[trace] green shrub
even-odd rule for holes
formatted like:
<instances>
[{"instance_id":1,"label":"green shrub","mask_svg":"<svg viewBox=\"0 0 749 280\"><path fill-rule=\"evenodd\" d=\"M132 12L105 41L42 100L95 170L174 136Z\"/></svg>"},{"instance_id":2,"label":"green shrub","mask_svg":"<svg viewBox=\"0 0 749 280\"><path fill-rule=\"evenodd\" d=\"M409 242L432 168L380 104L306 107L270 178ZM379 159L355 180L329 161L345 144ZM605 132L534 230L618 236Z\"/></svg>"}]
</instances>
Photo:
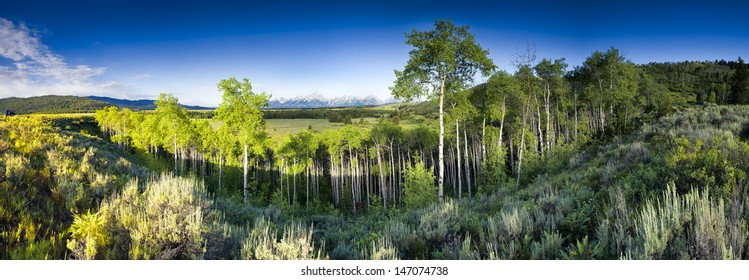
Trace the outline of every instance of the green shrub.
<instances>
[{"instance_id":1,"label":"green shrub","mask_svg":"<svg viewBox=\"0 0 749 280\"><path fill-rule=\"evenodd\" d=\"M426 169L424 164L419 155L414 156L414 161L413 165L407 165L403 173L405 177L405 181L403 185L404 193L403 202L407 208L418 209L425 207L438 201L435 183L434 167Z\"/></svg>"},{"instance_id":2,"label":"green shrub","mask_svg":"<svg viewBox=\"0 0 749 280\"><path fill-rule=\"evenodd\" d=\"M530 256L530 248L532 240L533 226L534 221L528 212L523 209L513 208L512 210L506 211L502 211L498 217L492 217L488 218L488 222L487 229L485 234L487 250L489 254L489 259L528 259Z\"/></svg>"},{"instance_id":3,"label":"green shrub","mask_svg":"<svg viewBox=\"0 0 749 280\"><path fill-rule=\"evenodd\" d=\"M412 241L414 236L413 233L414 231L412 227L408 225L401 221L392 221L385 226L382 231L382 236L388 239L393 244L395 248L399 248L399 253L401 253L401 257L405 258L409 255L404 255L404 254L412 252L413 248L413 244Z\"/></svg>"},{"instance_id":4,"label":"green shrub","mask_svg":"<svg viewBox=\"0 0 749 280\"><path fill-rule=\"evenodd\" d=\"M259 217L255 222L254 227L245 240L242 247L242 259L272 260L297 260L328 259L322 254L323 250L315 247L312 238L313 231L311 227L307 229L300 224L295 224L281 228L281 239L278 238L278 230L274 224Z\"/></svg>"},{"instance_id":5,"label":"green shrub","mask_svg":"<svg viewBox=\"0 0 749 280\"><path fill-rule=\"evenodd\" d=\"M419 225L417 228L417 235L425 240L430 245L434 248L438 248L443 244L452 239L457 233L460 227L460 217L457 210L457 204L453 200L439 204L433 205L424 209L422 213Z\"/></svg>"},{"instance_id":6,"label":"green shrub","mask_svg":"<svg viewBox=\"0 0 749 280\"><path fill-rule=\"evenodd\" d=\"M459 259L462 260L479 260L480 258L480 254L477 247L473 244L472 239L470 234L467 234L461 245L460 251L459 254Z\"/></svg>"},{"instance_id":7,"label":"green shrub","mask_svg":"<svg viewBox=\"0 0 749 280\"><path fill-rule=\"evenodd\" d=\"M346 242L342 240L336 243L336 247L330 253L330 258L334 260L355 260L360 259L360 254L358 250Z\"/></svg>"},{"instance_id":8,"label":"green shrub","mask_svg":"<svg viewBox=\"0 0 749 280\"><path fill-rule=\"evenodd\" d=\"M509 178L505 170L505 165L506 151L497 147L494 145L489 145L487 149L487 156L481 163L481 172L477 175L478 185L478 193L490 194L498 190Z\"/></svg>"},{"instance_id":9,"label":"green shrub","mask_svg":"<svg viewBox=\"0 0 749 280\"><path fill-rule=\"evenodd\" d=\"M109 239L105 230L106 221L105 217L99 213L91 213L90 211L85 214L78 215L74 215L74 220L70 228L71 236L71 240L67 242L67 247L73 252L73 256L79 259L85 259L90 260L95 258L98 252L98 248L106 245Z\"/></svg>"},{"instance_id":10,"label":"green shrub","mask_svg":"<svg viewBox=\"0 0 749 280\"><path fill-rule=\"evenodd\" d=\"M208 260L233 259L241 259L241 249L244 238L249 231L246 226L238 226L225 222L221 218L216 216L221 214L217 211L211 211L203 220L211 220L211 224L207 225L208 230L202 234L205 242L205 251L203 258Z\"/></svg>"},{"instance_id":11,"label":"green shrub","mask_svg":"<svg viewBox=\"0 0 749 280\"><path fill-rule=\"evenodd\" d=\"M383 237L372 241L370 249L365 253L366 259L373 260L398 260L398 251L389 238Z\"/></svg>"},{"instance_id":12,"label":"green shrub","mask_svg":"<svg viewBox=\"0 0 749 280\"><path fill-rule=\"evenodd\" d=\"M550 260L558 258L560 250L562 252L562 244L564 240L560 234L556 232L551 233L544 231L543 236L540 242L534 242L531 246L531 254L530 258L533 259Z\"/></svg>"},{"instance_id":13,"label":"green shrub","mask_svg":"<svg viewBox=\"0 0 749 280\"><path fill-rule=\"evenodd\" d=\"M727 259L740 258L746 247L746 239L749 235L746 222L743 218L727 216L723 199L714 199L709 196L709 188L702 192L695 189L684 195L680 195L676 192L676 188L672 183L660 199L653 201L648 201L644 206L635 222L636 233L635 242L632 247L628 249L627 255L637 259Z\"/></svg>"},{"instance_id":14,"label":"green shrub","mask_svg":"<svg viewBox=\"0 0 749 280\"><path fill-rule=\"evenodd\" d=\"M569 260L590 260L599 259L603 256L603 252L602 248L598 242L589 242L588 236L585 236L582 240L578 240L568 246L566 251L561 251L562 259Z\"/></svg>"},{"instance_id":15,"label":"green shrub","mask_svg":"<svg viewBox=\"0 0 749 280\"><path fill-rule=\"evenodd\" d=\"M712 135L703 140L698 139L693 141L683 137L675 139L675 149L667 158L667 163L676 173L676 182L681 193L686 193L690 187L701 187L705 186L713 188L718 196L725 198L731 197L738 183L746 179L749 168L749 145L739 141L731 134L719 134L714 136Z\"/></svg>"},{"instance_id":16,"label":"green shrub","mask_svg":"<svg viewBox=\"0 0 749 280\"><path fill-rule=\"evenodd\" d=\"M176 177L169 175L162 175L158 179L147 182L142 194L138 192L137 182L133 181L128 184L123 192L102 204L101 211L108 219L116 224L111 227L114 232L121 231L126 232L130 239L131 244L128 256L133 259L201 259L204 251L202 231L204 213L210 205L202 181Z\"/></svg>"},{"instance_id":17,"label":"green shrub","mask_svg":"<svg viewBox=\"0 0 749 280\"><path fill-rule=\"evenodd\" d=\"M624 191L622 187L615 186L607 190L608 196L608 202L602 207L604 210L600 223L596 230L596 236L603 249L605 254L612 258L621 257L628 249L632 247L633 238L630 230L634 227L634 219L623 193Z\"/></svg>"}]
</instances>

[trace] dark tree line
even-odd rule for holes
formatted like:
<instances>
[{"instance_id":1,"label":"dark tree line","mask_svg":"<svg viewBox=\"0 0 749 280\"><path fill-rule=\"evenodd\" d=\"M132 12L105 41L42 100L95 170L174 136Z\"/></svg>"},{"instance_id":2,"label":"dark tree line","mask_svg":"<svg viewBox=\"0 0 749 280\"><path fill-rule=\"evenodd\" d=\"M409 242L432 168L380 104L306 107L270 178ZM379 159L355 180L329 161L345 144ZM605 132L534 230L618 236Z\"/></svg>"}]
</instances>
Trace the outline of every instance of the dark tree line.
<instances>
[{"instance_id":1,"label":"dark tree line","mask_svg":"<svg viewBox=\"0 0 749 280\"><path fill-rule=\"evenodd\" d=\"M0 99L0 111L10 110L17 114L46 113L86 113L98 110L111 105L107 103L90 99L85 97L71 96L64 96L49 95L45 96L22 98L13 97Z\"/></svg>"}]
</instances>

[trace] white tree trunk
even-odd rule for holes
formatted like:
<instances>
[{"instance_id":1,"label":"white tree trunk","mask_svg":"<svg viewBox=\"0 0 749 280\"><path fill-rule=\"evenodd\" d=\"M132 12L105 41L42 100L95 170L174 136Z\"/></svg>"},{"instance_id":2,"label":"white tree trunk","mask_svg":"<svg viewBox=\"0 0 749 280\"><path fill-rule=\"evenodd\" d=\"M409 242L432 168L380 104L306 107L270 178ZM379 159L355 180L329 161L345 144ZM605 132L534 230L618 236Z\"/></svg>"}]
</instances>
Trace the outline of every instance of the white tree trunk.
<instances>
[{"instance_id":1,"label":"white tree trunk","mask_svg":"<svg viewBox=\"0 0 749 280\"><path fill-rule=\"evenodd\" d=\"M538 140L538 144L537 151L540 148L541 153L543 156L545 147L544 137L541 124L542 119L541 116L541 112L540 107L537 96L534 94L535 105L537 113L537 126Z\"/></svg>"},{"instance_id":2,"label":"white tree trunk","mask_svg":"<svg viewBox=\"0 0 749 280\"><path fill-rule=\"evenodd\" d=\"M174 174L177 175L178 173L178 157L177 142L177 138L175 133L174 140Z\"/></svg>"},{"instance_id":3,"label":"white tree trunk","mask_svg":"<svg viewBox=\"0 0 749 280\"><path fill-rule=\"evenodd\" d=\"M370 169L369 158L365 156L364 158L366 162L365 163L365 171L366 181L365 179L366 185L367 206L368 210L371 204L370 195ZM366 150L367 155L369 154L368 151L368 147Z\"/></svg>"},{"instance_id":4,"label":"white tree trunk","mask_svg":"<svg viewBox=\"0 0 749 280\"><path fill-rule=\"evenodd\" d=\"M546 132L545 130L546 136L547 144L546 146L547 152L549 152L552 144L551 128L550 123L551 122L550 117L550 97L551 93L550 91L550 87L547 83L547 93L545 97L545 101L546 121Z\"/></svg>"},{"instance_id":5,"label":"white tree trunk","mask_svg":"<svg viewBox=\"0 0 749 280\"><path fill-rule=\"evenodd\" d=\"M243 187L244 203L248 203L248 153L247 148L248 150L247 144L244 145L243 160Z\"/></svg>"},{"instance_id":6,"label":"white tree trunk","mask_svg":"<svg viewBox=\"0 0 749 280\"><path fill-rule=\"evenodd\" d=\"M486 148L485 135L486 121L486 117L484 117L482 123L482 130L481 147L482 157L483 159L486 155Z\"/></svg>"},{"instance_id":7,"label":"white tree trunk","mask_svg":"<svg viewBox=\"0 0 749 280\"><path fill-rule=\"evenodd\" d=\"M384 175L383 172L381 156L379 145L380 144L375 144L376 150L379 169L380 182L381 188L381 193L383 197L383 205L386 210L387 208L387 194Z\"/></svg>"},{"instance_id":8,"label":"white tree trunk","mask_svg":"<svg viewBox=\"0 0 749 280\"><path fill-rule=\"evenodd\" d=\"M219 158L219 193L222 188L222 176L223 158L223 153L219 153L220 157Z\"/></svg>"},{"instance_id":9,"label":"white tree trunk","mask_svg":"<svg viewBox=\"0 0 749 280\"><path fill-rule=\"evenodd\" d=\"M393 144L391 140L389 147L390 149L390 157L391 177L390 175L391 180L390 189L391 193L391 197L393 205L396 205L396 194L397 182L396 178L395 165L393 153Z\"/></svg>"},{"instance_id":10,"label":"white tree trunk","mask_svg":"<svg viewBox=\"0 0 749 280\"><path fill-rule=\"evenodd\" d=\"M330 155L331 173L330 171L331 177L331 188L333 189L332 193L334 202L337 207L338 205L337 192L336 181L337 183L335 168L334 160L333 155Z\"/></svg>"},{"instance_id":11,"label":"white tree trunk","mask_svg":"<svg viewBox=\"0 0 749 280\"><path fill-rule=\"evenodd\" d=\"M352 199L352 208L353 212L356 212L356 201L355 180L355 171L353 157L352 151L350 146L348 147L349 153L349 164L350 184Z\"/></svg>"},{"instance_id":12,"label":"white tree trunk","mask_svg":"<svg viewBox=\"0 0 749 280\"><path fill-rule=\"evenodd\" d=\"M505 98L503 97L501 114L500 123L499 133L498 140L498 145L500 149L502 145L503 130L506 112L506 107Z\"/></svg>"},{"instance_id":13,"label":"white tree trunk","mask_svg":"<svg viewBox=\"0 0 749 280\"><path fill-rule=\"evenodd\" d=\"M458 195L458 199L462 198L462 194L461 163L461 157L459 137L459 123L457 118L456 121L456 141L457 165L457 173Z\"/></svg>"},{"instance_id":14,"label":"white tree trunk","mask_svg":"<svg viewBox=\"0 0 749 280\"><path fill-rule=\"evenodd\" d=\"M439 123L440 129L439 136L438 159L439 163L438 180L439 191L438 193L439 201L442 202L444 195L443 185L444 177L444 109L444 92L445 80L446 76L441 75L441 86L439 96Z\"/></svg>"},{"instance_id":15,"label":"white tree trunk","mask_svg":"<svg viewBox=\"0 0 749 280\"><path fill-rule=\"evenodd\" d=\"M471 189L471 178L469 160L469 156L467 140L467 132L465 128L464 130L464 140L465 154L464 152L465 158L465 166L466 172L467 186L469 194L469 198L470 197Z\"/></svg>"},{"instance_id":16,"label":"white tree trunk","mask_svg":"<svg viewBox=\"0 0 749 280\"><path fill-rule=\"evenodd\" d=\"M519 187L521 173L522 159L523 152L525 143L525 137L527 121L528 116L530 109L531 100L531 96L530 81L528 87L528 99L523 113L523 117L521 137L521 141L518 153L518 162L517 171L516 186Z\"/></svg>"}]
</instances>

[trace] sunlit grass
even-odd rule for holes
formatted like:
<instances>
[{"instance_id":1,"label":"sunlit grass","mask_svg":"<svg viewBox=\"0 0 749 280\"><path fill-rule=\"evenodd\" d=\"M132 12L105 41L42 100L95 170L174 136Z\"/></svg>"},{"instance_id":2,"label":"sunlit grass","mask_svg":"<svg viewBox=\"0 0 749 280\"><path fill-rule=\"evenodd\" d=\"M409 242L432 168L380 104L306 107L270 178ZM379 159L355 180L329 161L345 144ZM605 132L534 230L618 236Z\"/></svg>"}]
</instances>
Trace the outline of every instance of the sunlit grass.
<instances>
[{"instance_id":1,"label":"sunlit grass","mask_svg":"<svg viewBox=\"0 0 749 280\"><path fill-rule=\"evenodd\" d=\"M70 118L92 117L95 116L95 113L61 113L63 114L52 113L46 114L39 113L35 114L30 114L27 116L36 116L43 117L49 119ZM26 116L28 115L24 115L22 116Z\"/></svg>"},{"instance_id":2,"label":"sunlit grass","mask_svg":"<svg viewBox=\"0 0 749 280\"><path fill-rule=\"evenodd\" d=\"M315 131L320 132L333 129L339 129L345 125L342 123L332 123L325 119L268 119L266 131L269 137L291 134L295 134L301 131L311 128ZM353 125L363 127L370 127L378 122L378 118L356 118L351 120ZM417 121L402 121L398 124L404 128L413 128L418 126L418 123L424 120L419 120ZM217 130L223 122L213 119L207 119L212 129Z\"/></svg>"}]
</instances>

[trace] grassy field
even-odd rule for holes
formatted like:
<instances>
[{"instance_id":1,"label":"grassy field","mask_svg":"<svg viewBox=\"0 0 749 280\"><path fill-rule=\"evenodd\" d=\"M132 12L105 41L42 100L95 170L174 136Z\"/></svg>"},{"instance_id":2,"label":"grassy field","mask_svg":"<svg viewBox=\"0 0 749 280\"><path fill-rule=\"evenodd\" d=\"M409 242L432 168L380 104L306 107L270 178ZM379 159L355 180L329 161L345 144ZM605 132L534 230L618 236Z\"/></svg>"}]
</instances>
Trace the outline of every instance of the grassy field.
<instances>
[{"instance_id":1,"label":"grassy field","mask_svg":"<svg viewBox=\"0 0 749 280\"><path fill-rule=\"evenodd\" d=\"M345 124L336 122L331 122L327 119L314 119L309 118L305 119L267 119L267 133L271 138L288 134L294 134L311 127L314 131L321 132L332 129L339 129ZM63 114L32 114L39 116L58 122L71 122L66 124L61 127L72 126L76 128L82 125L74 119L86 117L93 117L95 113L65 113ZM411 118L400 121L399 125L406 129L414 128L420 124L427 124L431 123L422 116L412 116ZM379 121L378 118L370 117L352 118L353 125L364 127L371 127ZM362 108L365 110L395 110L398 104L389 104L378 106ZM202 119L209 117L209 116L200 115L211 111L209 110L190 110L194 115L191 117ZM221 122L214 119L207 119L214 130L220 126ZM90 133L95 130L91 127L82 127L76 130L85 130ZM332 111L352 108L332 108Z\"/></svg>"},{"instance_id":2,"label":"grassy field","mask_svg":"<svg viewBox=\"0 0 749 280\"><path fill-rule=\"evenodd\" d=\"M267 133L270 138L287 134L295 134L310 127L317 132L321 132L332 129L339 129L345 124L341 123L334 123L330 122L326 119L267 119ZM75 119L86 117L93 117L95 113L67 113L63 114L32 114L37 116L41 116L54 121L64 121L62 120L72 121ZM429 120L425 120L423 116L413 116L412 119L402 120L399 124L405 129L413 128L421 124L428 124ZM353 125L364 127L370 127L378 122L377 118L366 117L364 118L356 118L352 119ZM221 125L220 121L213 119L207 119L212 128L215 130Z\"/></svg>"},{"instance_id":3,"label":"grassy field","mask_svg":"<svg viewBox=\"0 0 749 280\"><path fill-rule=\"evenodd\" d=\"M345 124L341 123L332 123L325 119L267 119L267 132L269 137L271 137L288 134L295 134L310 127L317 132L321 132L332 129L339 129ZM370 127L379 121L375 118L363 118L363 124L361 118L352 119L353 125L364 127ZM412 128L418 126L418 121L403 121L399 124L404 128ZM218 128L221 124L221 122L213 119L209 119L209 123L214 130Z\"/></svg>"},{"instance_id":4,"label":"grassy field","mask_svg":"<svg viewBox=\"0 0 749 280\"><path fill-rule=\"evenodd\" d=\"M268 125L266 130L271 138L276 135L293 134L297 133L310 127L314 130L320 132L332 129L339 129L344 125L341 123L332 123L325 119L270 119L266 120Z\"/></svg>"},{"instance_id":5,"label":"grassy field","mask_svg":"<svg viewBox=\"0 0 749 280\"><path fill-rule=\"evenodd\" d=\"M267 120L267 128L266 130L270 137L280 135L297 133L310 127L314 130L320 132L331 129L339 129L344 125L341 123L332 123L325 119L271 119ZM209 123L215 131L223 122L213 119L209 119Z\"/></svg>"},{"instance_id":6,"label":"grassy field","mask_svg":"<svg viewBox=\"0 0 749 280\"><path fill-rule=\"evenodd\" d=\"M39 116L51 119L66 118L73 118L90 117L94 117L96 113L36 113L32 114L28 114L28 116Z\"/></svg>"}]
</instances>

